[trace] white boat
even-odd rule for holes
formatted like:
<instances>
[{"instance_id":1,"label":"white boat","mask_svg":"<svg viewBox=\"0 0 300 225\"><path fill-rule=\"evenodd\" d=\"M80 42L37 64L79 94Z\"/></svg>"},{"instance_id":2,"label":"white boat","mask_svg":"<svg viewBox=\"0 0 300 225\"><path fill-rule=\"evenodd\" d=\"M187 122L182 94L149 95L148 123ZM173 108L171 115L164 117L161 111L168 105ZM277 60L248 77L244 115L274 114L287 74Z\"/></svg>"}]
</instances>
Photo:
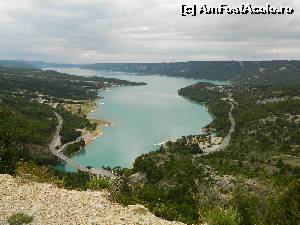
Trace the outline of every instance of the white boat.
<instances>
[{"instance_id":1,"label":"white boat","mask_svg":"<svg viewBox=\"0 0 300 225\"><path fill-rule=\"evenodd\" d=\"M156 146L160 146L168 142L170 140L164 140L164 141L160 143L154 144Z\"/></svg>"}]
</instances>

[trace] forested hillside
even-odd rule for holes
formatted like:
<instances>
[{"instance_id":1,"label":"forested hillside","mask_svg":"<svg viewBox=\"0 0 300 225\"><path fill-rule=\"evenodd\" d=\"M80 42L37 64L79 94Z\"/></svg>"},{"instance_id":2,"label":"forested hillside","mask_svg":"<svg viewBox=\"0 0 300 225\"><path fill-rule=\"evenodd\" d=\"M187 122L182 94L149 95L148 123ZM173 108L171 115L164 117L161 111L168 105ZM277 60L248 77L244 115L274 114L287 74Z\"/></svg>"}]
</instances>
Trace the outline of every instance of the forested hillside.
<instances>
[{"instance_id":1,"label":"forested hillside","mask_svg":"<svg viewBox=\"0 0 300 225\"><path fill-rule=\"evenodd\" d=\"M119 71L124 72L146 74L158 74L172 76L177 76L191 78L217 80L231 80L236 83L259 84L296 84L300 84L300 61L276 60L278 61L193 61L185 62L163 63L99 63L81 66L83 68L97 70Z\"/></svg>"},{"instance_id":2,"label":"forested hillside","mask_svg":"<svg viewBox=\"0 0 300 225\"><path fill-rule=\"evenodd\" d=\"M54 71L44 71L34 68L12 68L8 67L0 67L0 149L1 147L0 159L4 155L9 156L8 151L15 153L11 155L17 163L20 160L25 162L32 161L40 165L51 165L56 164L58 160L49 150L49 145L51 141L58 122L54 112L59 113L63 120L63 125L60 133L62 144L74 141L81 136L81 132L77 129L83 129L94 130L97 126L86 118L86 113L95 106L95 101L98 97L98 91L115 86L126 85L144 85L144 83L129 82L129 81L110 78L75 76ZM5 167L14 164L9 161L0 161L7 166L1 165L0 171L6 171ZM71 111L72 107L77 109L77 111Z\"/></svg>"},{"instance_id":3,"label":"forested hillside","mask_svg":"<svg viewBox=\"0 0 300 225\"><path fill-rule=\"evenodd\" d=\"M45 99L58 101L62 99L81 100L95 100L97 97L98 90L109 88L109 87L119 85L142 85L145 83L138 83L115 79L114 78L92 77L75 76L54 71L45 71L34 69L8 68L0 67L0 94L11 94L11 93L24 95L34 97L39 97L42 95Z\"/></svg>"},{"instance_id":4,"label":"forested hillside","mask_svg":"<svg viewBox=\"0 0 300 225\"><path fill-rule=\"evenodd\" d=\"M25 61L11 60L0 60L0 67L13 68L31 69L37 69L39 68Z\"/></svg>"}]
</instances>

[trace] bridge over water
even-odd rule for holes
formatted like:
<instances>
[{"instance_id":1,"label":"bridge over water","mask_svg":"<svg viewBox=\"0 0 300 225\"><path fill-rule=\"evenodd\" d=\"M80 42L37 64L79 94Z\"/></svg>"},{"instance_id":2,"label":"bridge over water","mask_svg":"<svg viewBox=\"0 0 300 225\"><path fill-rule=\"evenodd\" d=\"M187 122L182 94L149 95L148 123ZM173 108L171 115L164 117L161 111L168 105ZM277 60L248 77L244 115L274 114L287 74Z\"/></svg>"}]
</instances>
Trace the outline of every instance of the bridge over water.
<instances>
[{"instance_id":1,"label":"bridge over water","mask_svg":"<svg viewBox=\"0 0 300 225\"><path fill-rule=\"evenodd\" d=\"M55 115L58 121L58 125L56 126L56 130L49 146L49 150L56 156L66 163L67 163L75 168L80 171L85 172L96 175L98 177L103 177L111 179L115 179L117 176L111 171L98 168L88 168L83 166L77 162L66 156L62 153L65 148L69 145L74 143L78 141L81 137L80 137L75 141L70 142L65 144L61 146L61 138L59 134L62 128L63 120L61 116L58 113L54 112Z\"/></svg>"}]
</instances>

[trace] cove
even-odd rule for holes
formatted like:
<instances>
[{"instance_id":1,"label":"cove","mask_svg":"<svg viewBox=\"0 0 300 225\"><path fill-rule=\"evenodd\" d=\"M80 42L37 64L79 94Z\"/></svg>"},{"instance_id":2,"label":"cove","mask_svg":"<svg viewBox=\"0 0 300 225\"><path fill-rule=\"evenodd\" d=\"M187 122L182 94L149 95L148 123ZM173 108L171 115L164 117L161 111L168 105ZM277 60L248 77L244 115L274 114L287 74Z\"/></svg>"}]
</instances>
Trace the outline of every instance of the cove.
<instances>
[{"instance_id":1,"label":"cove","mask_svg":"<svg viewBox=\"0 0 300 225\"><path fill-rule=\"evenodd\" d=\"M113 167L117 166L126 167L131 167L135 159L142 154L155 150L159 148L156 144L163 142L165 140L174 140L183 136L203 133L200 129L212 121L212 118L204 105L194 103L178 95L179 89L198 82L206 82L209 80L202 80L154 75L142 75L112 72L87 70L76 68L50 68L58 71L75 75L110 77L132 81L139 81L146 82L147 86L116 87L104 92L100 92L98 95L104 98L97 101L97 109L88 115L88 117L112 122L115 126L103 128L103 135L87 146L80 152L71 158L84 166L90 166L98 168L105 166ZM75 169L68 165L61 165L60 168L66 171L75 171ZM214 81L208 81L217 84L228 84L228 82Z\"/></svg>"}]
</instances>

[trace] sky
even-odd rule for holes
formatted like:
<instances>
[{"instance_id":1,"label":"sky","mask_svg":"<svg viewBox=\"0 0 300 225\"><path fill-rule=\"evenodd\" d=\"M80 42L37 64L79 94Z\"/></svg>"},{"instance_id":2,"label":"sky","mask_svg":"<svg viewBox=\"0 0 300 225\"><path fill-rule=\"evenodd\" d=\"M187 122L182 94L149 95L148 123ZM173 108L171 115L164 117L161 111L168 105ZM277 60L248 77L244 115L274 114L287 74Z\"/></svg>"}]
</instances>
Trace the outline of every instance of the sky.
<instances>
[{"instance_id":1,"label":"sky","mask_svg":"<svg viewBox=\"0 0 300 225\"><path fill-rule=\"evenodd\" d=\"M82 63L109 62L166 62L198 60L260 60L283 59L300 59L300 0L199 0L58 0L0 0L0 59L44 60L49 62ZM181 15L181 5L206 4L216 7L220 3L236 6L240 3L247 2L253 5L261 5L268 3L277 7L287 5L295 8L295 13L291 15L201 15L194 17Z\"/></svg>"}]
</instances>

